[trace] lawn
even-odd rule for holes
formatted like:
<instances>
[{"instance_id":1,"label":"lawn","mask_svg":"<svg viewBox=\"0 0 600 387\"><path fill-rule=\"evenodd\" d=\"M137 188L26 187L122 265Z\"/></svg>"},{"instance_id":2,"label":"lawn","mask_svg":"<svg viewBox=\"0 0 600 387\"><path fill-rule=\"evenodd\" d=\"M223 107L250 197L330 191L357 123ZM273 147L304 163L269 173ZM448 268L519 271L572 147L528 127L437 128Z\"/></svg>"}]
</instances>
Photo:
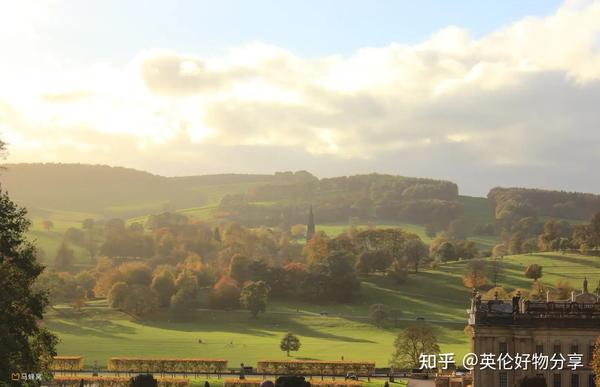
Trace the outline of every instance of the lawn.
<instances>
[{"instance_id":1,"label":"lawn","mask_svg":"<svg viewBox=\"0 0 600 387\"><path fill-rule=\"evenodd\" d=\"M67 308L57 308L49 312L46 323L61 339L58 349L61 355L84 355L86 365L91 365L95 359L103 365L110 356L120 355L227 358L231 367L241 363L252 365L259 359L283 359L286 355L278 349L280 339L288 330L298 335L302 343L301 351L292 355L297 359L337 360L343 356L348 360L375 360L379 366L386 366L392 353L392 342L402 328L415 323L416 316L424 317L435 329L442 351L456 353L458 358L468 351L468 340L463 333L470 291L463 286L461 280L466 262L452 262L435 269L411 275L402 285L391 284L384 276L374 275L364 279L360 297L352 304L316 304L271 302L267 313L254 320L246 311L224 311L202 310L194 311L186 321L174 321L165 311L143 320L136 320L125 314L109 309L103 300L93 302L80 313ZM531 263L538 263L544 267L543 282L553 285L560 279L566 279L579 289L586 275L593 289L600 278L600 258L568 254L540 253L531 255L509 256L500 261L501 271L500 285L510 289L531 287L531 280L523 276L524 268ZM390 320L384 328L375 327L367 317L369 306L378 302L403 312L397 327ZM321 316L319 312L327 312L328 316Z\"/></svg>"}]
</instances>

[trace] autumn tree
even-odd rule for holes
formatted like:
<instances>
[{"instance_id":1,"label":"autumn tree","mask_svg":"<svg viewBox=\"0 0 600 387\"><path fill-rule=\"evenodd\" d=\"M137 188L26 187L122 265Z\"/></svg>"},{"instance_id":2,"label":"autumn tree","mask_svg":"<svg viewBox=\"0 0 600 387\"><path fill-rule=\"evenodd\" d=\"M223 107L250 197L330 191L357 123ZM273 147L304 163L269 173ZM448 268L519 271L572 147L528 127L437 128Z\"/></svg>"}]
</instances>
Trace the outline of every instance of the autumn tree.
<instances>
[{"instance_id":1,"label":"autumn tree","mask_svg":"<svg viewBox=\"0 0 600 387\"><path fill-rule=\"evenodd\" d=\"M222 276L214 285L209 296L208 301L209 307L220 309L233 308L239 306L240 291L238 283L232 278L228 276Z\"/></svg>"},{"instance_id":2,"label":"autumn tree","mask_svg":"<svg viewBox=\"0 0 600 387\"><path fill-rule=\"evenodd\" d=\"M318 231L306 244L303 250L303 252L307 259L309 265L317 264L324 260L330 253L329 244L329 237L322 231Z\"/></svg>"},{"instance_id":3,"label":"autumn tree","mask_svg":"<svg viewBox=\"0 0 600 387\"><path fill-rule=\"evenodd\" d=\"M440 353L440 349L432 328L427 325L423 324L405 328L396 338L394 342L394 352L390 364L401 369L419 368L421 354L435 355Z\"/></svg>"},{"instance_id":4,"label":"autumn tree","mask_svg":"<svg viewBox=\"0 0 600 387\"><path fill-rule=\"evenodd\" d=\"M53 356L56 355L55 348L57 340L40 322L49 302L45 291L34 287L34 282L45 269L36 261L36 249L25 237L30 224L26 217L26 211L13 203L5 192L0 191L0 290L0 379L1 383L9 383L11 373L20 370L34 373L38 372L46 374ZM3 151L3 144L0 140L0 151Z\"/></svg>"},{"instance_id":5,"label":"autumn tree","mask_svg":"<svg viewBox=\"0 0 600 387\"><path fill-rule=\"evenodd\" d=\"M600 386L600 335L596 340L593 351L592 358L590 364L595 376L596 376L596 386Z\"/></svg>"},{"instance_id":6,"label":"autumn tree","mask_svg":"<svg viewBox=\"0 0 600 387\"><path fill-rule=\"evenodd\" d=\"M248 282L243 288L240 295L240 303L244 308L248 309L253 317L257 317L260 312L265 312L270 291L270 287L263 281L259 281L255 282Z\"/></svg>"},{"instance_id":7,"label":"autumn tree","mask_svg":"<svg viewBox=\"0 0 600 387\"><path fill-rule=\"evenodd\" d=\"M487 279L484 272L485 266L484 262L480 260L474 260L467 263L463 277L463 283L465 287L472 289L477 289L486 284L487 283Z\"/></svg>"},{"instance_id":8,"label":"autumn tree","mask_svg":"<svg viewBox=\"0 0 600 387\"><path fill-rule=\"evenodd\" d=\"M112 287L108 294L107 298L109 306L115 309L119 309L123 307L126 298L129 291L129 286L124 282L116 282Z\"/></svg>"},{"instance_id":9,"label":"autumn tree","mask_svg":"<svg viewBox=\"0 0 600 387\"><path fill-rule=\"evenodd\" d=\"M280 343L280 349L286 353L288 357L290 356L290 352L293 351L297 351L301 348L301 343L298 337L289 331L282 339Z\"/></svg>"}]
</instances>

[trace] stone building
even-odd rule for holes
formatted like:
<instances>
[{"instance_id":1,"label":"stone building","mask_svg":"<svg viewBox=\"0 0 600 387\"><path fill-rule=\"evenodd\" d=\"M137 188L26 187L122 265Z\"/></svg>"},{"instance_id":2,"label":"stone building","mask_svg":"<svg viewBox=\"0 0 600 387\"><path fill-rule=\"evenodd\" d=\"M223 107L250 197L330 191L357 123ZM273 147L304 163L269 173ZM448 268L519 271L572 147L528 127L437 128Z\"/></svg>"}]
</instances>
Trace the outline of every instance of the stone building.
<instances>
[{"instance_id":1,"label":"stone building","mask_svg":"<svg viewBox=\"0 0 600 387\"><path fill-rule=\"evenodd\" d=\"M529 366L527 370L522 369L497 369L483 368L480 359L479 364L473 371L473 387L515 387L527 375L536 375L544 377L548 387L595 387L593 372L589 366L595 342L600 333L600 296L588 292L587 278L584 282L583 292L578 294L574 292L569 300L559 301L551 301L548 296L546 301L523 300L519 294L511 300L499 300L496 296L494 300L484 301L478 294L474 294L469 312L469 321L471 341L471 351L478 355L489 353L497 355L504 354L514 357L518 354L539 354L560 359L561 355L567 360L577 361L577 357L569 354L582 354L581 365L573 372L572 367L552 370L550 363L548 368Z\"/></svg>"}]
</instances>

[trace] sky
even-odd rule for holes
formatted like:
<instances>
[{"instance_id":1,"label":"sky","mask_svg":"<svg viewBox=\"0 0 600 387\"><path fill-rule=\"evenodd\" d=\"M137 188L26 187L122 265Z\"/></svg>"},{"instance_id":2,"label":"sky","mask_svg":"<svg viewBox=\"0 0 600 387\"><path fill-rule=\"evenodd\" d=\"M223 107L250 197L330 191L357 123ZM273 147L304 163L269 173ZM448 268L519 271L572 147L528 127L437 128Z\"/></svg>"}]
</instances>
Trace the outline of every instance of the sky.
<instances>
[{"instance_id":1,"label":"sky","mask_svg":"<svg viewBox=\"0 0 600 387\"><path fill-rule=\"evenodd\" d=\"M10 144L6 162L73 162L126 166L168 176L221 173L268 173L287 170L307 170L320 177L376 172L446 179L458 183L462 194L485 195L493 186L523 186L600 193L600 1L585 0L475 1L274 1L133 1L0 0L0 138Z\"/></svg>"}]
</instances>

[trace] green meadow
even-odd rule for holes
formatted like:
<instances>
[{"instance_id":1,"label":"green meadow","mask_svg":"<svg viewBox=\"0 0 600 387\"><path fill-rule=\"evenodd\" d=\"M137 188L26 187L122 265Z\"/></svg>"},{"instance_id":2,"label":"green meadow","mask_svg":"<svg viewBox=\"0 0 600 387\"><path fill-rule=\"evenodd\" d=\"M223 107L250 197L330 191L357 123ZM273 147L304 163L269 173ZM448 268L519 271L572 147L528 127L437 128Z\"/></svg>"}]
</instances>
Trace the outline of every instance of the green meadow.
<instances>
[{"instance_id":1,"label":"green meadow","mask_svg":"<svg viewBox=\"0 0 600 387\"><path fill-rule=\"evenodd\" d=\"M266 313L253 320L247 311L195 310L183 321L175 321L165 310L141 321L107 307L104 300L93 301L79 313L68 307L57 307L49 311L45 324L60 337L59 353L65 355L83 355L89 367L95 360L104 365L109 357L121 355L226 358L233 367L240 363L255 364L257 360L285 358L285 354L278 349L279 341L286 332L293 332L300 337L302 344L300 351L292 354L295 359L335 359L374 360L381 366L387 365L392 353L392 342L402 327L423 323L415 319L421 317L435 328L442 351L455 353L460 356L468 351L468 341L463 332L466 322L470 291L461 284L466 262L460 261L442 265L438 268L410 275L405 283L398 285L392 284L383 276L375 275L365 278L362 284L361 295L354 304L315 304L271 302ZM522 274L528 264L535 263L542 265L544 270L543 282L553 286L559 280L567 280L576 288L581 288L582 279L587 276L593 289L600 279L600 257L566 254L540 253L531 255L510 256L500 260L500 285L510 290L518 288L530 289L533 282ZM376 302L401 311L399 322L388 321L382 328L374 326L368 318L368 308Z\"/></svg>"}]
</instances>

